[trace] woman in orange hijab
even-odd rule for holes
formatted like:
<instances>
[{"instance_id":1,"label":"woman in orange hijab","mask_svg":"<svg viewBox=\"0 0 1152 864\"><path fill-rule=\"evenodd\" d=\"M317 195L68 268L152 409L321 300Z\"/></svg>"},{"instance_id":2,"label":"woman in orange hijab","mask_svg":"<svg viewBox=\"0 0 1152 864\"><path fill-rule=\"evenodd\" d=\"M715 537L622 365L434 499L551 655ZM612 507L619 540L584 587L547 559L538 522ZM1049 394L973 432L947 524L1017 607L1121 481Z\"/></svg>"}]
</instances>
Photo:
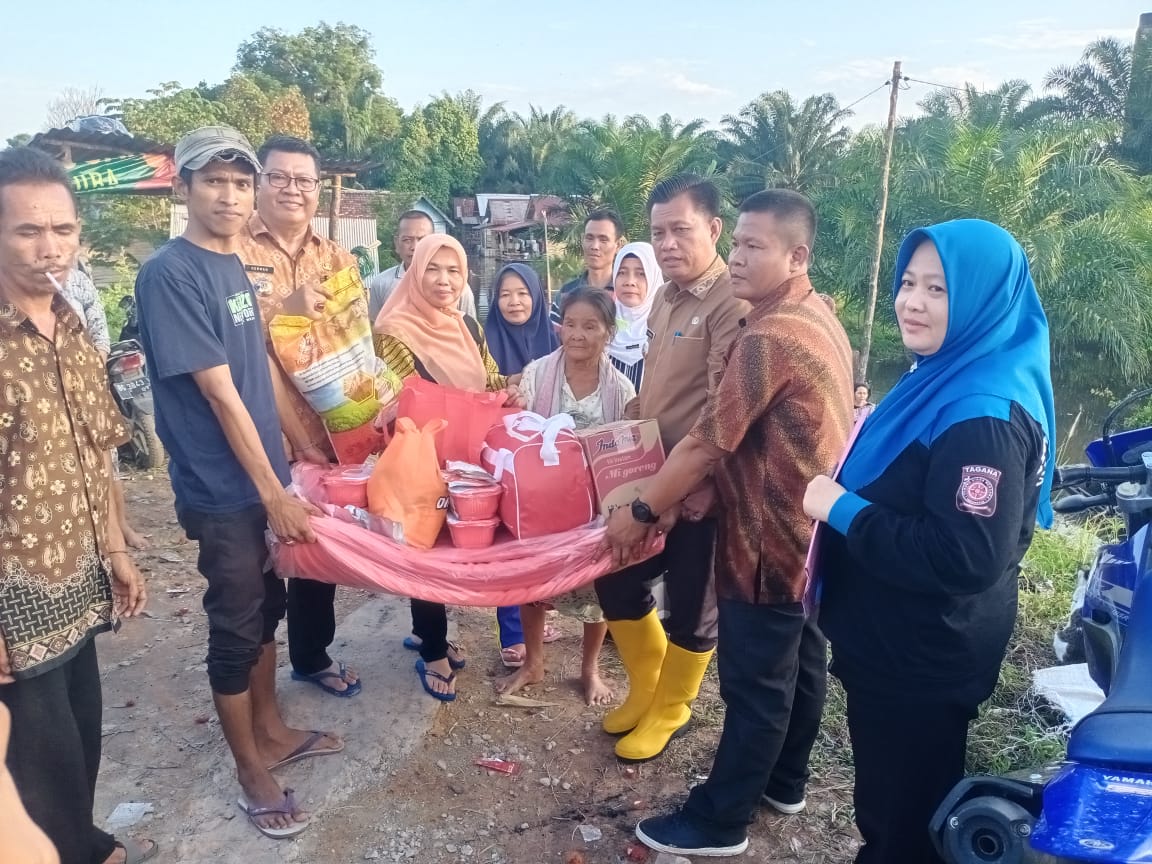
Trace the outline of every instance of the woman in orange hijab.
<instances>
[{"instance_id":1,"label":"woman in orange hijab","mask_svg":"<svg viewBox=\"0 0 1152 864\"><path fill-rule=\"evenodd\" d=\"M460 312L456 306L463 291L469 290L467 258L463 247L449 235L431 234L418 242L412 262L381 311L374 324L376 353L401 379L413 375L446 386L475 391L507 392L509 402L522 401L517 389L498 368L487 347L482 330L476 320ZM415 665L425 691L442 702L455 700L455 673L467 663L458 646L448 642L446 607L442 605L412 598L413 638L404 640L406 647L418 649L421 656Z\"/></svg>"}]
</instances>

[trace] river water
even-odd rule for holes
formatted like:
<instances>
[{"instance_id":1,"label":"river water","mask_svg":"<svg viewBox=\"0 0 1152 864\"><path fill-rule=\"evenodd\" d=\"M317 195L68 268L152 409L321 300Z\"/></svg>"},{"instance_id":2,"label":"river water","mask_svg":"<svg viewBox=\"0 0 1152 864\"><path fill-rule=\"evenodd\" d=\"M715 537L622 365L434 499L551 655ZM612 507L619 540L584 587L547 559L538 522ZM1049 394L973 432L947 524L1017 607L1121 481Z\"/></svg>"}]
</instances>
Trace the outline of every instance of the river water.
<instances>
[{"instance_id":1,"label":"river water","mask_svg":"<svg viewBox=\"0 0 1152 864\"><path fill-rule=\"evenodd\" d=\"M1110 401L1107 397L1091 393L1082 382L1072 383L1065 380L1057 373L1054 384L1056 422L1057 454L1059 464L1084 462L1084 447L1092 440L1099 437L1102 423L1110 407ZM901 359L883 359L872 362L870 376L873 389L873 401L877 402L909 368L909 362ZM1123 386L1110 385L1117 398L1131 390Z\"/></svg>"}]
</instances>

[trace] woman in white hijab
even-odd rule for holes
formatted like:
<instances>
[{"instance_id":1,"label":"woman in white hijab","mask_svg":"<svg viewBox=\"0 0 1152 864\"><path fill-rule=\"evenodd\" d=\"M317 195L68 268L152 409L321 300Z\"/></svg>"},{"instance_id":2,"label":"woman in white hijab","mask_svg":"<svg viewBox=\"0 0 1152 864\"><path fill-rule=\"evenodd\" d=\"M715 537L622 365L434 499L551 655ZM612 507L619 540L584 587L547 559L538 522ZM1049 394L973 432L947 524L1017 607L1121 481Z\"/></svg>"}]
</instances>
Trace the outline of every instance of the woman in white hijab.
<instances>
[{"instance_id":1,"label":"woman in white hijab","mask_svg":"<svg viewBox=\"0 0 1152 864\"><path fill-rule=\"evenodd\" d=\"M623 373L639 391L641 386L644 359L648 346L648 318L659 290L664 281L651 244L644 242L635 242L624 245L616 255L613 271L613 284L616 304L617 332L607 348L613 365Z\"/></svg>"}]
</instances>

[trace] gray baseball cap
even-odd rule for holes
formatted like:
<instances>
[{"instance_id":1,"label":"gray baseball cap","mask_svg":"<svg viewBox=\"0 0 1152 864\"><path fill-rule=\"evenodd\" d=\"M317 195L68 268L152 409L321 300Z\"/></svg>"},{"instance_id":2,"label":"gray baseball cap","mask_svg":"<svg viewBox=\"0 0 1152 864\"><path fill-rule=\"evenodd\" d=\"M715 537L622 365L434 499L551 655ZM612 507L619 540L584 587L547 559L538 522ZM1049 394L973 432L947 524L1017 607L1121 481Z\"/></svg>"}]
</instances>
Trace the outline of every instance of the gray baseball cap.
<instances>
[{"instance_id":1,"label":"gray baseball cap","mask_svg":"<svg viewBox=\"0 0 1152 864\"><path fill-rule=\"evenodd\" d=\"M175 146L174 161L178 172L184 169L199 170L215 159L228 162L240 157L251 164L258 174L262 169L257 157L251 145L244 135L234 128L226 126L205 126L192 131L183 137Z\"/></svg>"}]
</instances>

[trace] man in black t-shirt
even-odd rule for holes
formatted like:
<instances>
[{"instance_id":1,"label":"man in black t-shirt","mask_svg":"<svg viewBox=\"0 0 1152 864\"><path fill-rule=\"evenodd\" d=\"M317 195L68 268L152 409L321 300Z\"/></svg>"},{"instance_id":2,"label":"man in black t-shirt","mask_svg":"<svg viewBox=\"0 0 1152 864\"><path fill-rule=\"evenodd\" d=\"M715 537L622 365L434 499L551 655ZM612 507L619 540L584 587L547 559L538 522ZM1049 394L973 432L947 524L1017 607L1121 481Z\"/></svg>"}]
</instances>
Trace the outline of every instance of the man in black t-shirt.
<instances>
[{"instance_id":1,"label":"man in black t-shirt","mask_svg":"<svg viewBox=\"0 0 1152 864\"><path fill-rule=\"evenodd\" d=\"M337 737L287 728L280 716L275 697L275 631L285 612L285 586L269 566L264 530L270 528L282 542L315 542L308 521L313 508L286 492L290 479L255 292L236 252L253 210L258 160L244 136L230 127L203 127L186 136L175 146L176 192L187 203L188 225L183 235L163 246L142 268L135 284L141 335L153 382L158 432L168 450L177 515L189 538L199 542L198 566L208 585L203 604L209 619L208 676L222 728L233 755L243 793L241 804L254 825L268 837L291 837L307 828L307 817L289 792L282 791L268 768L309 756L339 752L344 744Z\"/></svg>"}]
</instances>

